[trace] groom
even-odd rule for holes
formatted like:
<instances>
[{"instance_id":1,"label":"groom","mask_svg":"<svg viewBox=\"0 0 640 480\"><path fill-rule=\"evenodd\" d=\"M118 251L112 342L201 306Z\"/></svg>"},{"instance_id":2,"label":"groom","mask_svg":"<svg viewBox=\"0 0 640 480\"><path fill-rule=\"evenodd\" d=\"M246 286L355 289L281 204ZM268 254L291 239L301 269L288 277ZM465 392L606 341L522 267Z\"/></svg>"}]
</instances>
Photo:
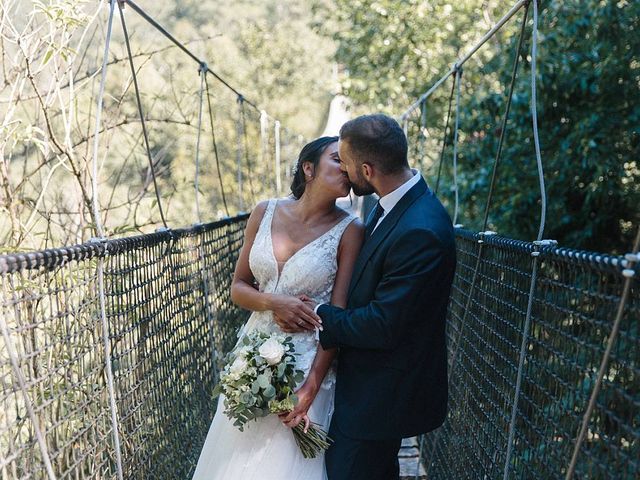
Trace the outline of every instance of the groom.
<instances>
[{"instance_id":1,"label":"groom","mask_svg":"<svg viewBox=\"0 0 640 480\"><path fill-rule=\"evenodd\" d=\"M453 227L449 216L419 173L411 170L407 160L407 142L404 133L396 121L383 114L360 116L344 124L340 131L339 152L343 171L347 174L356 195L378 194L380 201L366 223L365 241L355 265L349 289L347 309L325 304L314 306L323 323L320 341L324 348L339 347L335 408L329 433L334 442L325 457L329 480L386 480L399 478L399 469L397 455L403 438L431 431L443 424L447 409L447 367L445 333L445 317L456 263Z\"/></svg>"}]
</instances>

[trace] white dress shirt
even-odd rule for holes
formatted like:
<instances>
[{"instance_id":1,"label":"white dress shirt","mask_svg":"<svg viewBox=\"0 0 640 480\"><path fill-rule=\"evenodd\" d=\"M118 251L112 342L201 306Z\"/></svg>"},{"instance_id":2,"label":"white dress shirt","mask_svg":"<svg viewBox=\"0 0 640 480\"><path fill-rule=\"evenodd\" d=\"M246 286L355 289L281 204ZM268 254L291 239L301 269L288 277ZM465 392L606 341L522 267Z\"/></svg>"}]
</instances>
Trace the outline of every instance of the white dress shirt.
<instances>
[{"instance_id":1,"label":"white dress shirt","mask_svg":"<svg viewBox=\"0 0 640 480\"><path fill-rule=\"evenodd\" d=\"M384 211L382 215L381 215L372 232L379 226L382 221L410 189L420 181L421 176L417 170L412 169L413 175L411 178L391 192L379 199L379 202ZM317 304L314 309L314 313L316 313L321 304ZM316 335L317 337L317 330Z\"/></svg>"},{"instance_id":2,"label":"white dress shirt","mask_svg":"<svg viewBox=\"0 0 640 480\"><path fill-rule=\"evenodd\" d=\"M380 198L379 202L384 211L372 231L373 233L383 220L401 199L412 187L418 183L421 177L417 170L412 169L413 175L411 178L391 192Z\"/></svg>"}]
</instances>

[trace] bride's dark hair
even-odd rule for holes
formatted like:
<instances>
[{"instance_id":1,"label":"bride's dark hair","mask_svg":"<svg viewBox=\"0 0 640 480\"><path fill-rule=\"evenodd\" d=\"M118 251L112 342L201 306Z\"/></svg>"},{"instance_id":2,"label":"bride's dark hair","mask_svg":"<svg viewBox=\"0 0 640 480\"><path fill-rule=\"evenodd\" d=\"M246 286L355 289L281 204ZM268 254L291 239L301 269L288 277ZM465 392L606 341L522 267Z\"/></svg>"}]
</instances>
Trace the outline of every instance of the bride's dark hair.
<instances>
[{"instance_id":1,"label":"bride's dark hair","mask_svg":"<svg viewBox=\"0 0 640 480\"><path fill-rule=\"evenodd\" d=\"M306 162L312 163L315 169L316 168L323 153L329 145L338 141L339 137L335 136L325 136L314 140L303 147L299 155L296 165L296 167L291 185L291 191L293 196L298 200L303 194L307 183L304 172L303 165Z\"/></svg>"}]
</instances>

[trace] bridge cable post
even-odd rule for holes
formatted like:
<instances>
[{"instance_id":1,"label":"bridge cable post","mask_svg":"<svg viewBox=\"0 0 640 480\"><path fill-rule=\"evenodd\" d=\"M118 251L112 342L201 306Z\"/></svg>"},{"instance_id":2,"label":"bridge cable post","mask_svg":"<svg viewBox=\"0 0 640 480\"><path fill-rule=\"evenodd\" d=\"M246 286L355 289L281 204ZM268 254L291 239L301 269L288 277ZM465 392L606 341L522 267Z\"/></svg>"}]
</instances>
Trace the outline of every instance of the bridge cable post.
<instances>
[{"instance_id":1,"label":"bridge cable post","mask_svg":"<svg viewBox=\"0 0 640 480\"><path fill-rule=\"evenodd\" d=\"M97 267L98 291L100 315L105 362L105 370L109 400L112 431L116 461L117 479L123 480L122 458L117 406L115 396L115 390L112 363L112 349L106 312L104 272L105 258L109 253L107 245L104 241L104 231L99 207L98 168L99 137L107 72L109 50L113 24L113 19L116 0L110 0L110 6L101 72L101 78L97 103L93 149L92 168L92 200L97 237L90 240L95 243L102 243L104 247L103 254L99 256ZM120 2L118 7L123 8Z\"/></svg>"},{"instance_id":2,"label":"bridge cable post","mask_svg":"<svg viewBox=\"0 0 640 480\"><path fill-rule=\"evenodd\" d=\"M640 263L640 225L639 225L631 252L625 255L626 263L625 268L621 273L625 277L622 294L617 308L616 315L599 368L595 384L590 396L587 408L584 414L579 432L576 438L571 460L564 480L571 480L574 475L578 456L587 431L596 402L598 396L601 389L611 352L617 337L627 301L630 295L631 283L636 273L635 265Z\"/></svg>"},{"instance_id":3,"label":"bridge cable post","mask_svg":"<svg viewBox=\"0 0 640 480\"><path fill-rule=\"evenodd\" d=\"M274 132L275 154L274 158L275 164L276 190L277 198L281 195L282 190L281 177L281 143L280 134L281 126L280 121L276 120L274 123Z\"/></svg>"},{"instance_id":4,"label":"bridge cable post","mask_svg":"<svg viewBox=\"0 0 640 480\"><path fill-rule=\"evenodd\" d=\"M526 2L513 64L511 79L507 96L505 111L502 120L502 126L493 167L492 177L485 207L482 230L479 234L478 243L478 250L469 292L460 324L460 331L454 344L449 381L453 378L456 364L458 351L462 338L467 313L471 307L471 303L476 286L480 265L482 261L485 238L497 234L488 229L488 217L491 205L491 200L496 183L498 166L502 157L503 146L505 138L508 119L510 114L512 101L519 64L527 20L529 4ZM449 103L449 111L445 128L445 137L441 157L440 168L442 163L446 139L446 126L448 126L452 100L454 91L457 81L453 82ZM429 456L431 457L437 445L442 429L439 429L430 451ZM440 177L440 171L438 177L438 184ZM457 79L457 74L454 79Z\"/></svg>"},{"instance_id":5,"label":"bridge cable post","mask_svg":"<svg viewBox=\"0 0 640 480\"><path fill-rule=\"evenodd\" d=\"M215 123L210 91L207 77L204 77L208 109L211 132L212 144L215 160L221 195L226 215L227 217L231 216L228 207L222 175L219 156L216 139L215 130ZM208 68L207 71L211 71Z\"/></svg>"},{"instance_id":6,"label":"bridge cable post","mask_svg":"<svg viewBox=\"0 0 640 480\"><path fill-rule=\"evenodd\" d=\"M538 130L536 86L537 65L538 11L538 0L530 0L533 4L533 23L531 49L531 110L536 162L541 196L541 206L540 221L537 239L534 244L532 272L527 309L523 330L513 402L506 450L503 480L508 480L515 435L518 406L521 390L524 366L529 338L529 334L532 321L532 311L539 264L539 246L554 245L555 240L543 240L546 218L546 193Z\"/></svg>"}]
</instances>

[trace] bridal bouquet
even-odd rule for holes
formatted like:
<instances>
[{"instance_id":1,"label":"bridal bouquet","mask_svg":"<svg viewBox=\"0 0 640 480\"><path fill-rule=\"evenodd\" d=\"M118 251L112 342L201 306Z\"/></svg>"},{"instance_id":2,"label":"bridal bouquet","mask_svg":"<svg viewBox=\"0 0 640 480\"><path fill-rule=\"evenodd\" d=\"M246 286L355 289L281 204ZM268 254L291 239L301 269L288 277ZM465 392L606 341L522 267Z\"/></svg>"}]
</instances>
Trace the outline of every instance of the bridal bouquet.
<instances>
[{"instance_id":1,"label":"bridal bouquet","mask_svg":"<svg viewBox=\"0 0 640 480\"><path fill-rule=\"evenodd\" d=\"M257 331L252 331L243 337L238 346L229 354L226 365L223 369L220 380L214 391L215 396L224 394L224 412L242 432L246 422L272 414L277 414L292 411L297 402L297 397L294 393L294 387L304 379L303 371L296 369L294 347L290 337L279 334L268 334ZM305 434L303 425L299 424L291 430L304 458L315 458L318 452L327 449L331 440L317 424L312 423Z\"/></svg>"}]
</instances>

